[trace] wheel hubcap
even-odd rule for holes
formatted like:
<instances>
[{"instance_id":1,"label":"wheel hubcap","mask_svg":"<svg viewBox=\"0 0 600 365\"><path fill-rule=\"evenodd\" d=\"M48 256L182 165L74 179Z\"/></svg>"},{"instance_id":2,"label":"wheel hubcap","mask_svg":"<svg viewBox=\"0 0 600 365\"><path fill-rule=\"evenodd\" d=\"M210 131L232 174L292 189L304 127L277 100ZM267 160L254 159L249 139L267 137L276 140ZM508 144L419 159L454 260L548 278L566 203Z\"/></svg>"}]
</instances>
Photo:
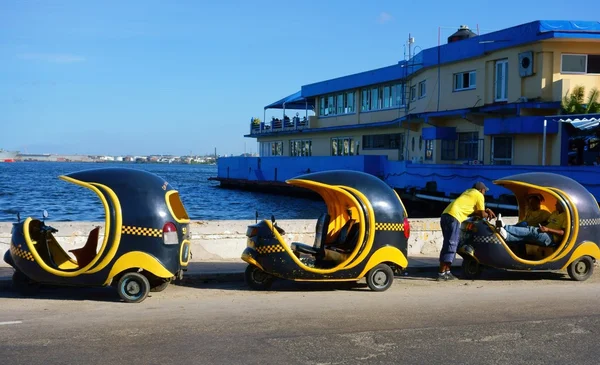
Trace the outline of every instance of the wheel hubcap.
<instances>
[{"instance_id":1,"label":"wheel hubcap","mask_svg":"<svg viewBox=\"0 0 600 365\"><path fill-rule=\"evenodd\" d=\"M129 281L126 286L127 293L130 295L134 296L139 294L141 290L140 286L137 282L133 281Z\"/></svg>"},{"instance_id":2,"label":"wheel hubcap","mask_svg":"<svg viewBox=\"0 0 600 365\"><path fill-rule=\"evenodd\" d=\"M373 277L373 282L378 286L384 286L387 282L387 276L383 271L379 271L375 273Z\"/></svg>"},{"instance_id":3,"label":"wheel hubcap","mask_svg":"<svg viewBox=\"0 0 600 365\"><path fill-rule=\"evenodd\" d=\"M575 270L577 274L585 274L587 271L587 267L586 263L582 262L578 262L576 266L575 265Z\"/></svg>"},{"instance_id":4,"label":"wheel hubcap","mask_svg":"<svg viewBox=\"0 0 600 365\"><path fill-rule=\"evenodd\" d=\"M268 278L268 277L265 273L261 272L258 270L254 270L252 277L254 281L258 283L262 283L266 281Z\"/></svg>"}]
</instances>

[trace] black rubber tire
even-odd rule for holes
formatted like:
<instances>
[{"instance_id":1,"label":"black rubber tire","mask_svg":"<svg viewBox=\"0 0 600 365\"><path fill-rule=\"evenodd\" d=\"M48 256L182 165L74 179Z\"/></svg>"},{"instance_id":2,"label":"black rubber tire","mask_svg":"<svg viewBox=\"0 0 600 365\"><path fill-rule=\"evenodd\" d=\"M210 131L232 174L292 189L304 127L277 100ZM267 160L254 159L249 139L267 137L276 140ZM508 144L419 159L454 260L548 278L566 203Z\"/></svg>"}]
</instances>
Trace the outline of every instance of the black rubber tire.
<instances>
[{"instance_id":1,"label":"black rubber tire","mask_svg":"<svg viewBox=\"0 0 600 365\"><path fill-rule=\"evenodd\" d=\"M245 282L251 289L256 290L268 290L271 286L274 280L274 277L255 266L249 264L245 271Z\"/></svg>"},{"instance_id":2,"label":"black rubber tire","mask_svg":"<svg viewBox=\"0 0 600 365\"><path fill-rule=\"evenodd\" d=\"M168 287L171 282L170 278L169 280L163 281L162 282L158 281L155 283L152 284L155 285L151 287L150 291L153 292L160 292L164 290Z\"/></svg>"},{"instance_id":3,"label":"black rubber tire","mask_svg":"<svg viewBox=\"0 0 600 365\"><path fill-rule=\"evenodd\" d=\"M129 272L124 274L123 274L119 280L117 287L117 291L119 295L125 302L132 303L139 303L146 299L150 291L150 285L148 279L142 274L135 272Z\"/></svg>"},{"instance_id":4,"label":"black rubber tire","mask_svg":"<svg viewBox=\"0 0 600 365\"><path fill-rule=\"evenodd\" d=\"M584 256L577 259L570 264L567 268L568 275L575 281L584 281L588 279L593 273L594 269L594 263L593 259L589 256Z\"/></svg>"},{"instance_id":5,"label":"black rubber tire","mask_svg":"<svg viewBox=\"0 0 600 365\"><path fill-rule=\"evenodd\" d=\"M385 264L379 264L372 269L368 272L366 277L366 281L370 289L377 292L381 292L387 290L393 284L394 278L394 274L392 269L389 265Z\"/></svg>"},{"instance_id":6,"label":"black rubber tire","mask_svg":"<svg viewBox=\"0 0 600 365\"><path fill-rule=\"evenodd\" d=\"M482 266L473 258L468 256L464 256L462 264L462 273L464 278L470 280L474 280L480 277L483 270Z\"/></svg>"},{"instance_id":7,"label":"black rubber tire","mask_svg":"<svg viewBox=\"0 0 600 365\"><path fill-rule=\"evenodd\" d=\"M34 295L38 293L40 288L40 284L32 281L32 280L19 270L16 270L13 274L12 278L12 282L13 288L17 290L21 295L25 296L29 296Z\"/></svg>"}]
</instances>

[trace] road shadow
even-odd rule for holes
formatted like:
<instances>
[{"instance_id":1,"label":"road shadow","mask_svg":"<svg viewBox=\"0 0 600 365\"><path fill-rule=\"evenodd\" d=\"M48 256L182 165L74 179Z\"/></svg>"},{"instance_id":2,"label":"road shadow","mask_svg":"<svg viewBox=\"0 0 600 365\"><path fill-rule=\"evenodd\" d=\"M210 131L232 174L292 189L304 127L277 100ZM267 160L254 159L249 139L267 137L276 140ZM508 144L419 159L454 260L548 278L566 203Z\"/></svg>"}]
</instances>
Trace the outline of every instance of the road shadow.
<instances>
[{"instance_id":1,"label":"road shadow","mask_svg":"<svg viewBox=\"0 0 600 365\"><path fill-rule=\"evenodd\" d=\"M570 279L566 272L552 271L509 271L491 268L485 268L482 272L480 277L476 279L466 279L463 274L462 269L453 267L452 272L459 280L470 281L503 281L507 282L516 281L536 281L543 280L566 281L572 280ZM402 275L400 277L404 280L436 280L438 276L437 272L433 271L408 271L406 276Z\"/></svg>"},{"instance_id":2,"label":"road shadow","mask_svg":"<svg viewBox=\"0 0 600 365\"><path fill-rule=\"evenodd\" d=\"M296 292L317 291L321 292L334 291L371 291L366 283L356 282L297 282L290 280L280 279L276 279L267 291L272 292ZM238 291L257 291L247 286L243 279L231 280L224 281L217 279L207 279L190 277L192 278L185 278L181 281L176 281L172 284L175 285L197 289L212 289Z\"/></svg>"}]
</instances>

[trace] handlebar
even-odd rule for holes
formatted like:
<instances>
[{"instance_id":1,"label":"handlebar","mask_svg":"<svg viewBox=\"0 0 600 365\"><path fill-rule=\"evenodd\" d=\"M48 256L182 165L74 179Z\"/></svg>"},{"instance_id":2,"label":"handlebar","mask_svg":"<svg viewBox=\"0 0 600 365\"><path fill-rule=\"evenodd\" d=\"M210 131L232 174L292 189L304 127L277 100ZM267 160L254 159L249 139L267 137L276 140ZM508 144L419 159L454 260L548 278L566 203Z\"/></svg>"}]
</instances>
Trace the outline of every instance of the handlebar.
<instances>
[{"instance_id":1,"label":"handlebar","mask_svg":"<svg viewBox=\"0 0 600 365\"><path fill-rule=\"evenodd\" d=\"M274 226L276 230L277 230L280 235L285 235L286 231L281 228L277 226Z\"/></svg>"},{"instance_id":2,"label":"handlebar","mask_svg":"<svg viewBox=\"0 0 600 365\"><path fill-rule=\"evenodd\" d=\"M45 225L41 227L40 231L44 233L48 232L53 233L57 233L58 231L58 230L50 226Z\"/></svg>"}]
</instances>

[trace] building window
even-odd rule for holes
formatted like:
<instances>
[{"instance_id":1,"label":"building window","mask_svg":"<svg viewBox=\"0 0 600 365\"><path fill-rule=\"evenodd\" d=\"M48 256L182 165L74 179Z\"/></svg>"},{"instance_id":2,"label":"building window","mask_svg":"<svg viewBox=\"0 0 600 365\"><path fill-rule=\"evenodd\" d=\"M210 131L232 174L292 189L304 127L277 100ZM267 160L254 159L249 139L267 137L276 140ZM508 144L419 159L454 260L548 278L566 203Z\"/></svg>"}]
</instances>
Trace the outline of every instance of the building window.
<instances>
[{"instance_id":1,"label":"building window","mask_svg":"<svg viewBox=\"0 0 600 365\"><path fill-rule=\"evenodd\" d=\"M412 85L410 89L410 100L415 102L417 93L417 87L416 85Z\"/></svg>"},{"instance_id":2,"label":"building window","mask_svg":"<svg viewBox=\"0 0 600 365\"><path fill-rule=\"evenodd\" d=\"M337 94L327 95L320 97L320 111L319 116L325 116L340 115L347 114L355 112L355 91L350 91L348 92L339 93Z\"/></svg>"},{"instance_id":3,"label":"building window","mask_svg":"<svg viewBox=\"0 0 600 365\"><path fill-rule=\"evenodd\" d=\"M337 95L336 104L337 110L337 114L344 114L345 107L344 102L344 98L345 94L342 93Z\"/></svg>"},{"instance_id":4,"label":"building window","mask_svg":"<svg viewBox=\"0 0 600 365\"><path fill-rule=\"evenodd\" d=\"M335 137L331 139L331 147L332 145L331 154L333 156L348 156L354 155L354 141L352 137Z\"/></svg>"},{"instance_id":5,"label":"building window","mask_svg":"<svg viewBox=\"0 0 600 365\"><path fill-rule=\"evenodd\" d=\"M462 133L458 133L458 160L468 160L470 161L475 160L479 160L479 132L466 132Z\"/></svg>"},{"instance_id":6,"label":"building window","mask_svg":"<svg viewBox=\"0 0 600 365\"><path fill-rule=\"evenodd\" d=\"M495 97L495 101L507 101L508 99L507 93L508 85L508 60L501 60L495 62L495 91L494 93Z\"/></svg>"},{"instance_id":7,"label":"building window","mask_svg":"<svg viewBox=\"0 0 600 365\"><path fill-rule=\"evenodd\" d=\"M392 107L398 107L403 106L405 105L404 84L396 84L392 86L391 93L392 103Z\"/></svg>"},{"instance_id":8,"label":"building window","mask_svg":"<svg viewBox=\"0 0 600 365\"><path fill-rule=\"evenodd\" d=\"M404 84L400 83L395 84L389 84L368 89L362 89L361 94L361 111L365 112L370 111L385 110L383 109L397 108L404 105L403 90L404 92Z\"/></svg>"},{"instance_id":9,"label":"building window","mask_svg":"<svg viewBox=\"0 0 600 365\"><path fill-rule=\"evenodd\" d=\"M491 164L496 165L512 165L513 153L513 137L509 136L494 136L492 139L492 145Z\"/></svg>"},{"instance_id":10,"label":"building window","mask_svg":"<svg viewBox=\"0 0 600 365\"><path fill-rule=\"evenodd\" d=\"M370 96L369 92L367 89L363 89L361 93L361 111L367 111L369 110L370 100L369 96Z\"/></svg>"},{"instance_id":11,"label":"building window","mask_svg":"<svg viewBox=\"0 0 600 365\"><path fill-rule=\"evenodd\" d=\"M476 71L469 71L471 72L466 72L454 74L454 91L458 91L474 89L476 88Z\"/></svg>"},{"instance_id":12,"label":"building window","mask_svg":"<svg viewBox=\"0 0 600 365\"><path fill-rule=\"evenodd\" d=\"M600 74L600 55L582 54L562 54L561 67L561 73L586 74Z\"/></svg>"},{"instance_id":13,"label":"building window","mask_svg":"<svg viewBox=\"0 0 600 365\"><path fill-rule=\"evenodd\" d=\"M376 110L381 109L381 98L379 92L379 88L372 88L371 91L370 106L369 110Z\"/></svg>"},{"instance_id":14,"label":"building window","mask_svg":"<svg viewBox=\"0 0 600 365\"><path fill-rule=\"evenodd\" d=\"M426 81L421 81L419 84L419 98L422 98L426 96Z\"/></svg>"},{"instance_id":15,"label":"building window","mask_svg":"<svg viewBox=\"0 0 600 365\"><path fill-rule=\"evenodd\" d=\"M345 101L345 112L346 114L355 112L355 103L354 101L355 97L355 93L356 92L352 91L350 92L346 92Z\"/></svg>"},{"instance_id":16,"label":"building window","mask_svg":"<svg viewBox=\"0 0 600 365\"><path fill-rule=\"evenodd\" d=\"M260 157L278 156L282 156L283 154L283 142L281 141L275 141L271 142L260 142Z\"/></svg>"},{"instance_id":17,"label":"building window","mask_svg":"<svg viewBox=\"0 0 600 365\"><path fill-rule=\"evenodd\" d=\"M290 143L290 156L312 156L312 141L310 140L291 140Z\"/></svg>"},{"instance_id":18,"label":"building window","mask_svg":"<svg viewBox=\"0 0 600 365\"><path fill-rule=\"evenodd\" d=\"M432 140L426 140L425 143L425 160L432 160L433 158L433 151L434 141Z\"/></svg>"},{"instance_id":19,"label":"building window","mask_svg":"<svg viewBox=\"0 0 600 365\"><path fill-rule=\"evenodd\" d=\"M403 149L403 141L404 141L402 133L397 133L395 134L388 134L366 135L362 136L362 145L363 150L393 149L400 149L399 150Z\"/></svg>"},{"instance_id":20,"label":"building window","mask_svg":"<svg viewBox=\"0 0 600 365\"><path fill-rule=\"evenodd\" d=\"M441 155L441 160L455 160L456 158L456 141L454 140L442 140Z\"/></svg>"}]
</instances>

